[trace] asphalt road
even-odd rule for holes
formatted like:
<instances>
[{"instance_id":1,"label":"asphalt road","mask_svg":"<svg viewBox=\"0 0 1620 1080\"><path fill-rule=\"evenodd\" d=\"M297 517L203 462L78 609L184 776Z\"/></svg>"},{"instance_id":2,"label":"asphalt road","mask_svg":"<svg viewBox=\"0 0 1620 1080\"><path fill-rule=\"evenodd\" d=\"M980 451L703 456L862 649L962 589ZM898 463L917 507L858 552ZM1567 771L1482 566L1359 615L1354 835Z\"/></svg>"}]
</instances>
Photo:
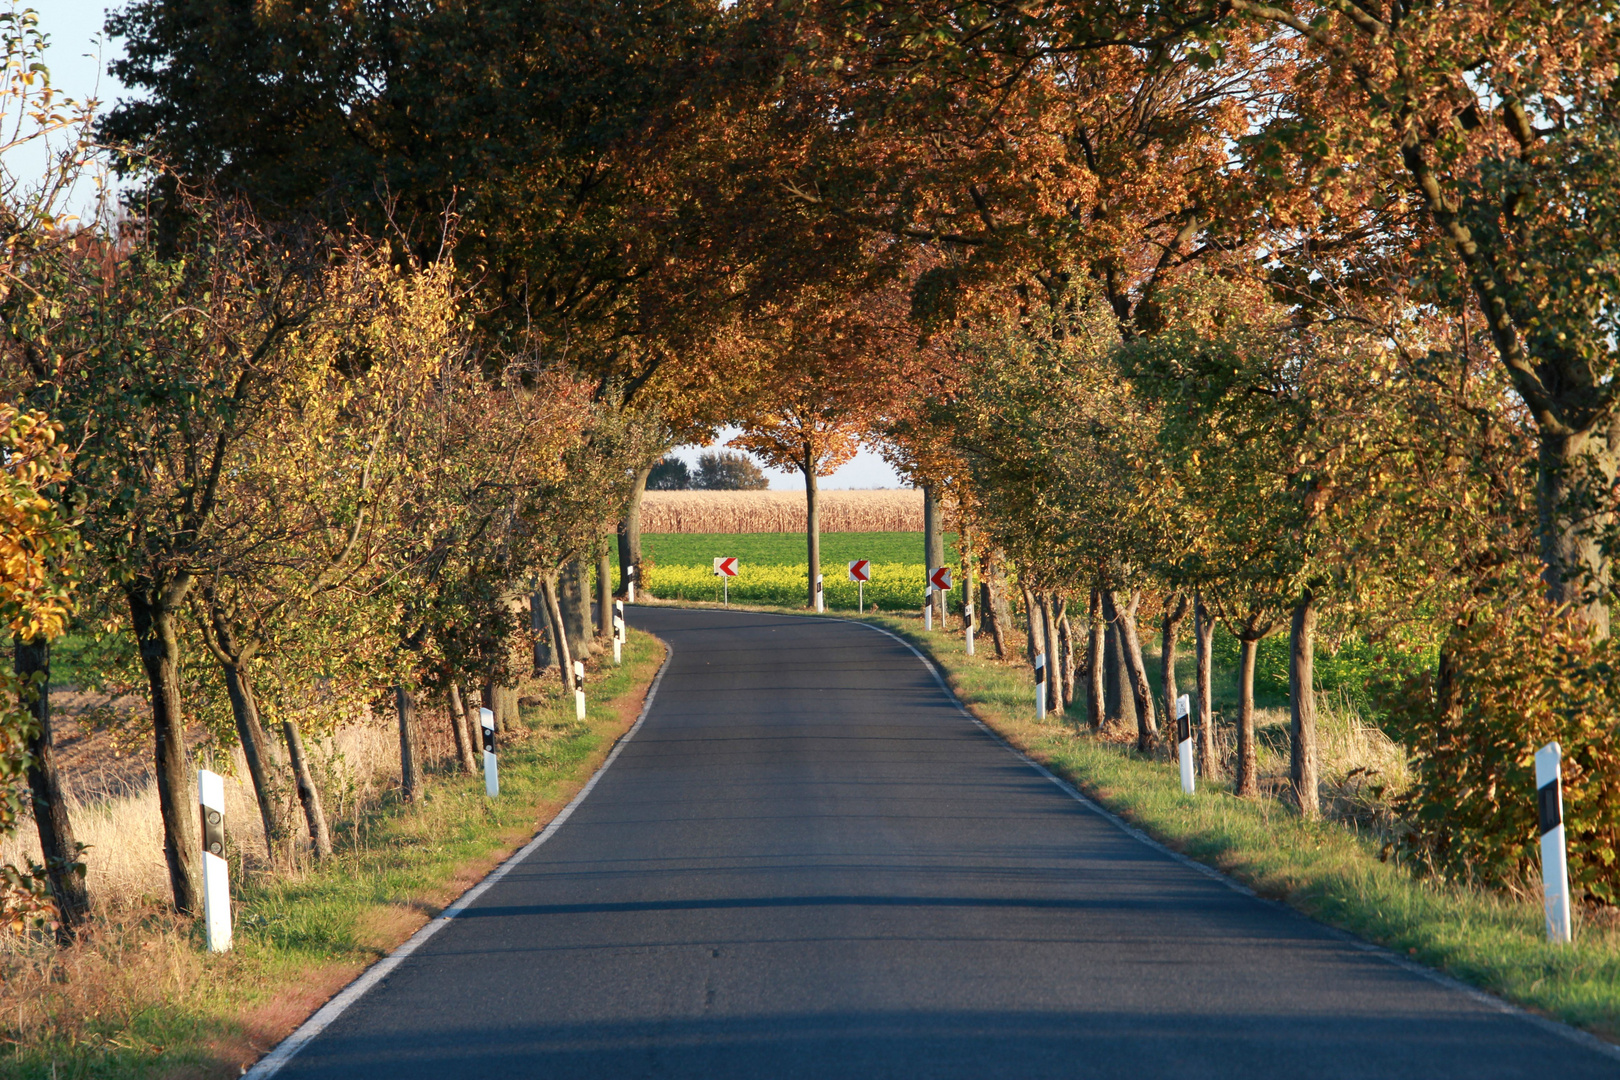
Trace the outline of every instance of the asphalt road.
<instances>
[{"instance_id":1,"label":"asphalt road","mask_svg":"<svg viewBox=\"0 0 1620 1080\"><path fill-rule=\"evenodd\" d=\"M899 642L852 623L709 611L638 608L629 621L669 641L674 654L645 725L559 831L340 1016L280 1072L284 1078L689 1078L1290 1077L1620 1077L1620 1062L1404 969L1274 905L1251 899L1141 843L1074 800L958 713L917 658Z\"/></svg>"}]
</instances>

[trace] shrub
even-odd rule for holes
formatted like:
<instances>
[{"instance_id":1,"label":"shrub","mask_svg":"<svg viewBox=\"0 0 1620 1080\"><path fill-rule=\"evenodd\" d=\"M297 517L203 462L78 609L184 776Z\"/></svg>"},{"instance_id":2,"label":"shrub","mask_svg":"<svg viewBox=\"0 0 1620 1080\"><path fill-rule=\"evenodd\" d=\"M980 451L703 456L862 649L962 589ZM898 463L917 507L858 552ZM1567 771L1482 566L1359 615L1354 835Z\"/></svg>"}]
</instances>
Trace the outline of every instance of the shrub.
<instances>
[{"instance_id":1,"label":"shrub","mask_svg":"<svg viewBox=\"0 0 1620 1080\"><path fill-rule=\"evenodd\" d=\"M1616 746L1616 711L1620 704L1620 639L1596 641L1532 592L1466 618L1455 627L1446 646L1456 671L1459 706L1448 715L1435 675L1425 673L1409 680L1390 699L1390 720L1401 730L1413 754L1416 780L1399 807L1413 828L1408 843L1440 871L1454 877L1521 892L1538 874L1538 834L1533 755L1539 747L1556 740L1562 748L1564 813L1572 889L1595 902L1620 902L1620 746Z\"/></svg>"}]
</instances>

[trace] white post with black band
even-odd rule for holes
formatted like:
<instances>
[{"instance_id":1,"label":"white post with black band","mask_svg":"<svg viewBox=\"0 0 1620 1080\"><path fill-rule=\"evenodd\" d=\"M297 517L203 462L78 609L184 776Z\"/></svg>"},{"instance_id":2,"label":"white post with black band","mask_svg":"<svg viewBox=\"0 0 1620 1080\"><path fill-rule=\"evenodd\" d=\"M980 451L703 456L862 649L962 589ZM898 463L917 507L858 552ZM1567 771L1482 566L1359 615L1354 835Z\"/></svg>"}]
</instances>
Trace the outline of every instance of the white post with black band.
<instances>
[{"instance_id":1,"label":"white post with black band","mask_svg":"<svg viewBox=\"0 0 1620 1080\"><path fill-rule=\"evenodd\" d=\"M622 662L622 647L626 637L626 627L624 615L624 605L622 601L615 601L612 628L613 651L614 663L618 667Z\"/></svg>"},{"instance_id":2,"label":"white post with black band","mask_svg":"<svg viewBox=\"0 0 1620 1080\"><path fill-rule=\"evenodd\" d=\"M975 655L975 647L974 636L975 632L974 621L974 606L970 603L965 603L963 611L963 615L965 623L965 653L969 656Z\"/></svg>"},{"instance_id":3,"label":"white post with black band","mask_svg":"<svg viewBox=\"0 0 1620 1080\"><path fill-rule=\"evenodd\" d=\"M1572 931L1565 834L1562 817L1561 776L1561 749L1556 741L1535 752L1535 764L1544 900L1548 938L1555 943L1569 943L1572 939Z\"/></svg>"},{"instance_id":4,"label":"white post with black band","mask_svg":"<svg viewBox=\"0 0 1620 1080\"><path fill-rule=\"evenodd\" d=\"M583 721L586 717L585 678L585 666L582 660L573 660L573 666L576 710L576 719Z\"/></svg>"},{"instance_id":5,"label":"white post with black band","mask_svg":"<svg viewBox=\"0 0 1620 1080\"><path fill-rule=\"evenodd\" d=\"M1177 699L1175 707L1179 766L1182 790L1187 794L1191 794L1195 791L1194 768L1194 755L1190 714L1190 695L1182 694Z\"/></svg>"},{"instance_id":6,"label":"white post with black band","mask_svg":"<svg viewBox=\"0 0 1620 1080\"><path fill-rule=\"evenodd\" d=\"M1044 720L1047 710L1047 666L1046 653L1042 652L1035 658L1035 676L1036 716L1038 720Z\"/></svg>"},{"instance_id":7,"label":"white post with black band","mask_svg":"<svg viewBox=\"0 0 1620 1080\"><path fill-rule=\"evenodd\" d=\"M632 563L625 568L625 576L626 596L629 603L635 603L637 578L638 574L636 565Z\"/></svg>"},{"instance_id":8,"label":"white post with black band","mask_svg":"<svg viewBox=\"0 0 1620 1080\"><path fill-rule=\"evenodd\" d=\"M823 575L817 572L815 583L815 609L818 614L824 612L824 588Z\"/></svg>"},{"instance_id":9,"label":"white post with black band","mask_svg":"<svg viewBox=\"0 0 1620 1080\"><path fill-rule=\"evenodd\" d=\"M924 630L931 631L933 627L932 584L925 584L924 599Z\"/></svg>"},{"instance_id":10,"label":"white post with black band","mask_svg":"<svg viewBox=\"0 0 1620 1080\"><path fill-rule=\"evenodd\" d=\"M232 944L232 929L227 862L225 858L224 805L223 777L207 769L198 769L198 784L202 826L204 909L207 944L211 952L223 952L229 950Z\"/></svg>"},{"instance_id":11,"label":"white post with black band","mask_svg":"<svg viewBox=\"0 0 1620 1080\"><path fill-rule=\"evenodd\" d=\"M482 737L484 772L486 784L486 794L490 799L499 796L499 786L496 747L496 736L494 714L489 708L479 708Z\"/></svg>"}]
</instances>

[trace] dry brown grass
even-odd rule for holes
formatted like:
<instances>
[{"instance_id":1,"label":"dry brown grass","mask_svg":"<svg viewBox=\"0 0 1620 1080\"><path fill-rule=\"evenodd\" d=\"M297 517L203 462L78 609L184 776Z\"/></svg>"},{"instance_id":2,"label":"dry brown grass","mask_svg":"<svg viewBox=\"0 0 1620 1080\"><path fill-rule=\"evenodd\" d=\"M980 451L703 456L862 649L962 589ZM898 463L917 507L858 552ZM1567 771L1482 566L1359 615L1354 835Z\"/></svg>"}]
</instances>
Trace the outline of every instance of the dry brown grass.
<instances>
[{"instance_id":1,"label":"dry brown grass","mask_svg":"<svg viewBox=\"0 0 1620 1080\"><path fill-rule=\"evenodd\" d=\"M803 532L807 526L804 492L782 491L731 492L723 491L648 491L642 505L642 529L647 532L672 533L764 533ZM917 489L826 491L820 492L820 523L822 532L920 532L923 528L923 493Z\"/></svg>"}]
</instances>

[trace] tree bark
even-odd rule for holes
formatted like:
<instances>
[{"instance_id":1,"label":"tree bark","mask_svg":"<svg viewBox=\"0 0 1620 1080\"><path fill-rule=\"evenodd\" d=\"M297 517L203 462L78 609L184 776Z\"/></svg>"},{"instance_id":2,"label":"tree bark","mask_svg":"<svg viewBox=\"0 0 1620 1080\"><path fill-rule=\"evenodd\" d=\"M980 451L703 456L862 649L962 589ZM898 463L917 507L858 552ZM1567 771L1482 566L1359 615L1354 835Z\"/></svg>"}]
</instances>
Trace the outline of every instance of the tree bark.
<instances>
[{"instance_id":1,"label":"tree bark","mask_svg":"<svg viewBox=\"0 0 1620 1080\"><path fill-rule=\"evenodd\" d=\"M83 866L54 757L54 745L51 723L49 642L43 638L28 642L15 638L15 672L25 680L34 682L32 699L24 702L33 716L36 729L26 744L31 761L26 772L49 887L59 913L58 940L70 942L88 912L89 900Z\"/></svg>"},{"instance_id":2,"label":"tree bark","mask_svg":"<svg viewBox=\"0 0 1620 1080\"><path fill-rule=\"evenodd\" d=\"M185 586L169 588L162 596L155 587L142 583L127 591L133 626L149 686L154 731L155 769L161 814L165 832L165 855L175 910L184 915L198 915L202 912L200 826L192 775L191 760L185 742L185 723L178 675L179 651L174 606L184 600Z\"/></svg>"},{"instance_id":3,"label":"tree bark","mask_svg":"<svg viewBox=\"0 0 1620 1080\"><path fill-rule=\"evenodd\" d=\"M530 618L533 643L532 674L536 677L541 677L553 661L551 621L547 613L546 604L542 590L537 588L531 593L530 606Z\"/></svg>"},{"instance_id":4,"label":"tree bark","mask_svg":"<svg viewBox=\"0 0 1620 1080\"><path fill-rule=\"evenodd\" d=\"M1241 648L1239 679L1239 702L1236 795L1243 797L1255 798L1259 795L1255 736L1254 678L1259 637L1245 632L1239 635Z\"/></svg>"},{"instance_id":5,"label":"tree bark","mask_svg":"<svg viewBox=\"0 0 1620 1080\"><path fill-rule=\"evenodd\" d=\"M1047 709L1061 717L1064 710L1060 673L1061 663L1059 643L1050 606L1050 594L1045 590L1037 590L1035 594L1036 604L1035 612L1040 619L1042 639L1047 645L1047 677L1046 681Z\"/></svg>"},{"instance_id":6,"label":"tree bark","mask_svg":"<svg viewBox=\"0 0 1620 1080\"><path fill-rule=\"evenodd\" d=\"M423 781L417 736L414 698L404 686L395 686L399 733L402 780L401 795L404 802L416 802L421 793Z\"/></svg>"},{"instance_id":7,"label":"tree bark","mask_svg":"<svg viewBox=\"0 0 1620 1080\"><path fill-rule=\"evenodd\" d=\"M981 597L984 616L995 646L997 660L1007 659L1007 634L1012 628L1012 618L1008 602L1005 566L1000 552L991 551L983 562L981 574Z\"/></svg>"},{"instance_id":8,"label":"tree bark","mask_svg":"<svg viewBox=\"0 0 1620 1080\"><path fill-rule=\"evenodd\" d=\"M1181 626L1188 612L1188 598L1184 593L1175 597L1175 607L1166 605L1161 626L1161 639L1162 645L1160 662L1161 688L1165 708L1164 715L1166 726L1171 725L1175 722L1177 700L1179 696L1175 667L1177 658L1177 640Z\"/></svg>"},{"instance_id":9,"label":"tree bark","mask_svg":"<svg viewBox=\"0 0 1620 1080\"><path fill-rule=\"evenodd\" d=\"M924 503L925 574L944 564L944 549L941 508L932 485L923 485ZM929 592L930 602L934 608L934 618L937 626L944 628L945 604L944 594L936 589Z\"/></svg>"},{"instance_id":10,"label":"tree bark","mask_svg":"<svg viewBox=\"0 0 1620 1080\"><path fill-rule=\"evenodd\" d=\"M1043 626L1036 603L1035 594L1025 583L1022 590L1025 607L1027 632L1026 637L1026 648L1027 660L1033 670L1037 656L1047 652L1043 631Z\"/></svg>"},{"instance_id":11,"label":"tree bark","mask_svg":"<svg viewBox=\"0 0 1620 1080\"><path fill-rule=\"evenodd\" d=\"M1088 615L1088 645L1086 666L1088 682L1088 722L1093 733L1100 731L1106 719L1105 661L1106 643L1106 623L1103 618L1100 590L1093 588L1090 592Z\"/></svg>"},{"instance_id":12,"label":"tree bark","mask_svg":"<svg viewBox=\"0 0 1620 1080\"><path fill-rule=\"evenodd\" d=\"M1613 486L1620 458L1614 443L1620 436L1620 418L1580 434L1560 435L1539 430L1537 503L1543 574L1549 598L1555 603L1568 605L1571 614L1585 623L1595 638L1607 638L1611 623L1606 598L1611 575L1610 561L1600 537L1610 515L1594 511L1593 500L1606 507L1605 495Z\"/></svg>"},{"instance_id":13,"label":"tree bark","mask_svg":"<svg viewBox=\"0 0 1620 1080\"><path fill-rule=\"evenodd\" d=\"M1313 591L1308 587L1294 609L1290 637L1291 775L1295 796L1301 812L1306 818L1316 818L1320 815L1318 762L1317 714L1314 692L1314 636L1317 618L1316 601Z\"/></svg>"},{"instance_id":14,"label":"tree bark","mask_svg":"<svg viewBox=\"0 0 1620 1080\"><path fill-rule=\"evenodd\" d=\"M821 559L820 548L819 493L814 460L807 451L802 470L805 480L806 505L807 579L807 607L814 610L816 595L816 581Z\"/></svg>"},{"instance_id":15,"label":"tree bark","mask_svg":"<svg viewBox=\"0 0 1620 1080\"><path fill-rule=\"evenodd\" d=\"M1152 691L1142 654L1135 616L1141 593L1133 590L1128 606L1120 606L1118 592L1110 590L1112 604L1119 615L1118 624L1126 669L1137 715L1137 749L1143 753L1152 750L1157 741L1158 730L1153 711Z\"/></svg>"},{"instance_id":16,"label":"tree bark","mask_svg":"<svg viewBox=\"0 0 1620 1080\"><path fill-rule=\"evenodd\" d=\"M655 462L651 462L637 471L626 504L625 514L619 525L617 538L620 569L620 583L616 595L625 596L632 565L636 568L636 578L640 589L642 553L641 548L641 506L648 478Z\"/></svg>"},{"instance_id":17,"label":"tree bark","mask_svg":"<svg viewBox=\"0 0 1620 1080\"><path fill-rule=\"evenodd\" d=\"M1215 754L1212 702L1212 660L1214 624L1200 594L1195 594L1194 625L1196 664L1196 696L1198 711L1199 760L1202 764L1202 774L1207 779L1219 778L1223 770Z\"/></svg>"},{"instance_id":18,"label":"tree bark","mask_svg":"<svg viewBox=\"0 0 1620 1080\"><path fill-rule=\"evenodd\" d=\"M1064 687L1063 692L1066 708L1072 706L1076 699L1076 650L1074 646L1074 635L1067 608L1067 600L1061 593L1054 591L1052 602L1056 612L1055 627L1060 645L1059 651L1062 658L1061 670Z\"/></svg>"},{"instance_id":19,"label":"tree bark","mask_svg":"<svg viewBox=\"0 0 1620 1080\"><path fill-rule=\"evenodd\" d=\"M604 536L599 546L596 570L596 615L595 626L597 638L602 642L610 641L613 612L613 598L611 577L612 571L612 559L607 538ZM610 648L610 645L599 645L600 648Z\"/></svg>"},{"instance_id":20,"label":"tree bark","mask_svg":"<svg viewBox=\"0 0 1620 1080\"><path fill-rule=\"evenodd\" d=\"M287 745L297 793L304 813L310 838L317 858L326 858L332 855L332 842L318 791L310 771L299 729L292 719L283 721L283 732Z\"/></svg>"},{"instance_id":21,"label":"tree bark","mask_svg":"<svg viewBox=\"0 0 1620 1080\"><path fill-rule=\"evenodd\" d=\"M553 650L558 668L564 700L570 700L573 690L572 659L566 634L562 628L562 617L554 578L548 576L542 579L542 592L552 635Z\"/></svg>"},{"instance_id":22,"label":"tree bark","mask_svg":"<svg viewBox=\"0 0 1620 1080\"><path fill-rule=\"evenodd\" d=\"M591 621L585 579L585 565L582 559L572 559L564 566L559 579L558 600L563 618L569 652L571 656L584 659L591 655L592 647Z\"/></svg>"},{"instance_id":23,"label":"tree bark","mask_svg":"<svg viewBox=\"0 0 1620 1080\"><path fill-rule=\"evenodd\" d=\"M472 746L472 733L467 723L467 715L458 684L451 683L447 696L447 713L454 740L457 758L460 770L463 774L470 775L475 772L475 758Z\"/></svg>"},{"instance_id":24,"label":"tree bark","mask_svg":"<svg viewBox=\"0 0 1620 1080\"><path fill-rule=\"evenodd\" d=\"M1103 588L1102 592L1103 612L1107 625L1106 644L1104 656L1106 720L1116 722L1128 729L1141 727L1130 680L1123 629L1123 616L1116 603L1116 593Z\"/></svg>"}]
</instances>

